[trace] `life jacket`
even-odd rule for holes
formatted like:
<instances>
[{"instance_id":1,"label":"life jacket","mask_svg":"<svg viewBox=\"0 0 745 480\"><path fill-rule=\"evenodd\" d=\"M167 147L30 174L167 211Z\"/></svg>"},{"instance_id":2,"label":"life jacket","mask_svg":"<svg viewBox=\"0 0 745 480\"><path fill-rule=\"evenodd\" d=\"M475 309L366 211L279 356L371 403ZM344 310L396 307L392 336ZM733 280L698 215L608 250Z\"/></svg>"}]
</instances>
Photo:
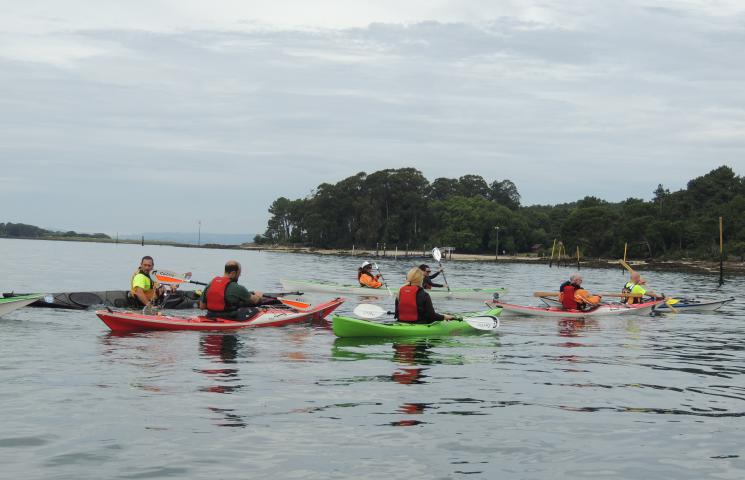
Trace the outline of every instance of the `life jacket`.
<instances>
[{"instance_id":1,"label":"life jacket","mask_svg":"<svg viewBox=\"0 0 745 480\"><path fill-rule=\"evenodd\" d=\"M426 290L432 289L432 282L429 276L425 276L424 279L422 287Z\"/></svg>"},{"instance_id":2,"label":"life jacket","mask_svg":"<svg viewBox=\"0 0 745 480\"><path fill-rule=\"evenodd\" d=\"M130 288L131 296L135 298L135 287L132 285L135 277L139 274L141 274L147 278L149 285L147 289L143 289L143 292L149 301L154 299L156 294L155 283L150 276L143 273L138 268L131 277L130 282Z\"/></svg>"},{"instance_id":3,"label":"life jacket","mask_svg":"<svg viewBox=\"0 0 745 480\"><path fill-rule=\"evenodd\" d=\"M581 303L585 303L593 305L597 305L601 301L602 297L598 295L591 295L587 290L581 289L576 289L574 294L574 298L576 302Z\"/></svg>"},{"instance_id":4,"label":"life jacket","mask_svg":"<svg viewBox=\"0 0 745 480\"><path fill-rule=\"evenodd\" d=\"M416 298L420 287L413 285L404 285L399 291L398 312L398 316L397 320L403 322L416 322L419 318Z\"/></svg>"},{"instance_id":5,"label":"life jacket","mask_svg":"<svg viewBox=\"0 0 745 480\"><path fill-rule=\"evenodd\" d=\"M232 279L222 276L220 277L216 277L211 281L207 290L206 301L208 311L223 312L227 310L227 305L225 297L226 290Z\"/></svg>"},{"instance_id":6,"label":"life jacket","mask_svg":"<svg viewBox=\"0 0 745 480\"><path fill-rule=\"evenodd\" d=\"M642 302L642 297L633 297L629 296L627 297L623 297L621 301L624 303L633 304ZM622 293L628 294L632 293L634 288L638 285L632 282L627 282L622 289Z\"/></svg>"},{"instance_id":7,"label":"life jacket","mask_svg":"<svg viewBox=\"0 0 745 480\"><path fill-rule=\"evenodd\" d=\"M379 288L384 284L378 280L372 275L366 272L359 274L358 279L361 286L371 288Z\"/></svg>"},{"instance_id":8,"label":"life jacket","mask_svg":"<svg viewBox=\"0 0 745 480\"><path fill-rule=\"evenodd\" d=\"M575 297L576 288L575 285L567 281L561 285L560 290L560 300L564 309L571 310L578 310L578 303Z\"/></svg>"}]
</instances>

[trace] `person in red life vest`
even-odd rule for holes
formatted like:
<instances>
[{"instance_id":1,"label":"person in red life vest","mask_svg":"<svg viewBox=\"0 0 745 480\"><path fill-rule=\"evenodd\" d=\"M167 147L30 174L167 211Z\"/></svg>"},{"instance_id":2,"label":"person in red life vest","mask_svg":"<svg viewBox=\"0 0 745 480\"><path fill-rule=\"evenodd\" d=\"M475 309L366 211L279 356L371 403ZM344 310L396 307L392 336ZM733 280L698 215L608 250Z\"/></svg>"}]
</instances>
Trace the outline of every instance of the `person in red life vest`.
<instances>
[{"instance_id":1,"label":"person in red life vest","mask_svg":"<svg viewBox=\"0 0 745 480\"><path fill-rule=\"evenodd\" d=\"M358 279L360 286L365 287L377 289L381 288L383 284L380 280L380 275L373 275L372 271L373 265L369 262L365 261L358 270Z\"/></svg>"},{"instance_id":2,"label":"person in red life vest","mask_svg":"<svg viewBox=\"0 0 745 480\"><path fill-rule=\"evenodd\" d=\"M419 267L415 267L409 270L406 277L407 283L399 289L399 294L395 304L395 318L401 322L405 322L425 324L443 320L452 320L454 317L452 315L436 313L434 309L431 298L422 286L425 274Z\"/></svg>"},{"instance_id":3,"label":"person in red life vest","mask_svg":"<svg viewBox=\"0 0 745 480\"><path fill-rule=\"evenodd\" d=\"M251 292L237 282L241 274L241 264L234 260L230 260L225 265L223 277L215 277L205 289L199 307L208 310L207 317L212 318L222 318L240 321L253 316L256 312L255 306L260 305L263 294L259 292Z\"/></svg>"},{"instance_id":4,"label":"person in red life vest","mask_svg":"<svg viewBox=\"0 0 745 480\"><path fill-rule=\"evenodd\" d=\"M567 310L579 310L579 305L575 298L575 292L581 289L581 284L583 280L581 276L577 274L573 274L570 278L570 280L561 284L559 288L560 296L560 300L564 309Z\"/></svg>"},{"instance_id":5,"label":"person in red life vest","mask_svg":"<svg viewBox=\"0 0 745 480\"><path fill-rule=\"evenodd\" d=\"M432 279L436 278L443 271L441 267L435 274L432 274L429 265L423 264L418 267L425 273L423 284L423 288L428 290L434 287L447 287L447 283L443 284L433 283Z\"/></svg>"},{"instance_id":6,"label":"person in red life vest","mask_svg":"<svg viewBox=\"0 0 745 480\"><path fill-rule=\"evenodd\" d=\"M559 289L560 294L559 297L563 307L566 310L584 310L598 305L601 300L601 296L592 295L586 290L582 289L581 285L584 279L578 274L573 274L568 281L562 283Z\"/></svg>"}]
</instances>

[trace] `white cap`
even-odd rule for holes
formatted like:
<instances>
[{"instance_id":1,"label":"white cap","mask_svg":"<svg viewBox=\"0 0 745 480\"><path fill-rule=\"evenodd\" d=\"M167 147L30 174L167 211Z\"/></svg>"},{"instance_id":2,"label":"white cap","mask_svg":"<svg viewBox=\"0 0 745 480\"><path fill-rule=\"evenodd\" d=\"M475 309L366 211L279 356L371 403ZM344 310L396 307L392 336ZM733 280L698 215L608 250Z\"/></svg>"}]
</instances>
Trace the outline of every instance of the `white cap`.
<instances>
[{"instance_id":1,"label":"white cap","mask_svg":"<svg viewBox=\"0 0 745 480\"><path fill-rule=\"evenodd\" d=\"M361 266L360 268L364 268L369 265L371 265L371 263L367 261L364 261Z\"/></svg>"}]
</instances>

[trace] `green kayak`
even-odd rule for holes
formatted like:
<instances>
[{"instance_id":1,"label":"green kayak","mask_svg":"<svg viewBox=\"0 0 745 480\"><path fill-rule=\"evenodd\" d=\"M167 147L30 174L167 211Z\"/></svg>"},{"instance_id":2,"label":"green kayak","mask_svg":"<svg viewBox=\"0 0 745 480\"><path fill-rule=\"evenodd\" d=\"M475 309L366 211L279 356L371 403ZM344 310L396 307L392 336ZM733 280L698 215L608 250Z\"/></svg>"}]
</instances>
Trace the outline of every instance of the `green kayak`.
<instances>
[{"instance_id":1,"label":"green kayak","mask_svg":"<svg viewBox=\"0 0 745 480\"><path fill-rule=\"evenodd\" d=\"M333 332L340 338L361 337L432 337L478 333L479 331L463 321L457 320L434 322L430 324L415 324L400 322L384 323L343 316L334 316L332 322ZM464 314L469 317L483 315L498 316L501 312L501 307L491 310L475 313Z\"/></svg>"},{"instance_id":2,"label":"green kayak","mask_svg":"<svg viewBox=\"0 0 745 480\"><path fill-rule=\"evenodd\" d=\"M43 296L40 294L25 294L27 295L16 296L9 298L0 298L0 316L31 304Z\"/></svg>"}]
</instances>

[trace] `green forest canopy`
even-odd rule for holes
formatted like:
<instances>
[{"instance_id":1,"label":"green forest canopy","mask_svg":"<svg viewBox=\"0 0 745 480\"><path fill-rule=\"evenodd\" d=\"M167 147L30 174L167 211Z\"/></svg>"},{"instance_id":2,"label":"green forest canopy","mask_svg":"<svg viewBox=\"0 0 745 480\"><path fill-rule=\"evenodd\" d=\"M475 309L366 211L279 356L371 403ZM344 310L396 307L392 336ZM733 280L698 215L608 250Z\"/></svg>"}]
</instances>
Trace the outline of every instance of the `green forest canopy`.
<instances>
[{"instance_id":1,"label":"green forest canopy","mask_svg":"<svg viewBox=\"0 0 745 480\"><path fill-rule=\"evenodd\" d=\"M511 180L494 181L490 185L480 175L466 175L456 179L438 178L431 183L415 168L387 169L368 174L362 172L334 184L322 183L307 198L292 200L281 196L271 204L266 232L255 239L256 243L301 245L320 248L371 248L380 243L416 250L425 245L449 245L462 252L494 252L496 236L495 226L499 226L500 249L512 253L550 250L554 239L562 241L571 255L579 245L583 256L618 258L623 255L624 242L628 242L630 257L637 258L718 257L719 247L718 217L724 216L725 249L729 255L745 256L745 178L738 176L728 166L721 166L705 175L689 181L686 188L673 192L659 184L650 202L633 197L614 204L591 196L568 204L521 206L519 192Z\"/></svg>"}]
</instances>

